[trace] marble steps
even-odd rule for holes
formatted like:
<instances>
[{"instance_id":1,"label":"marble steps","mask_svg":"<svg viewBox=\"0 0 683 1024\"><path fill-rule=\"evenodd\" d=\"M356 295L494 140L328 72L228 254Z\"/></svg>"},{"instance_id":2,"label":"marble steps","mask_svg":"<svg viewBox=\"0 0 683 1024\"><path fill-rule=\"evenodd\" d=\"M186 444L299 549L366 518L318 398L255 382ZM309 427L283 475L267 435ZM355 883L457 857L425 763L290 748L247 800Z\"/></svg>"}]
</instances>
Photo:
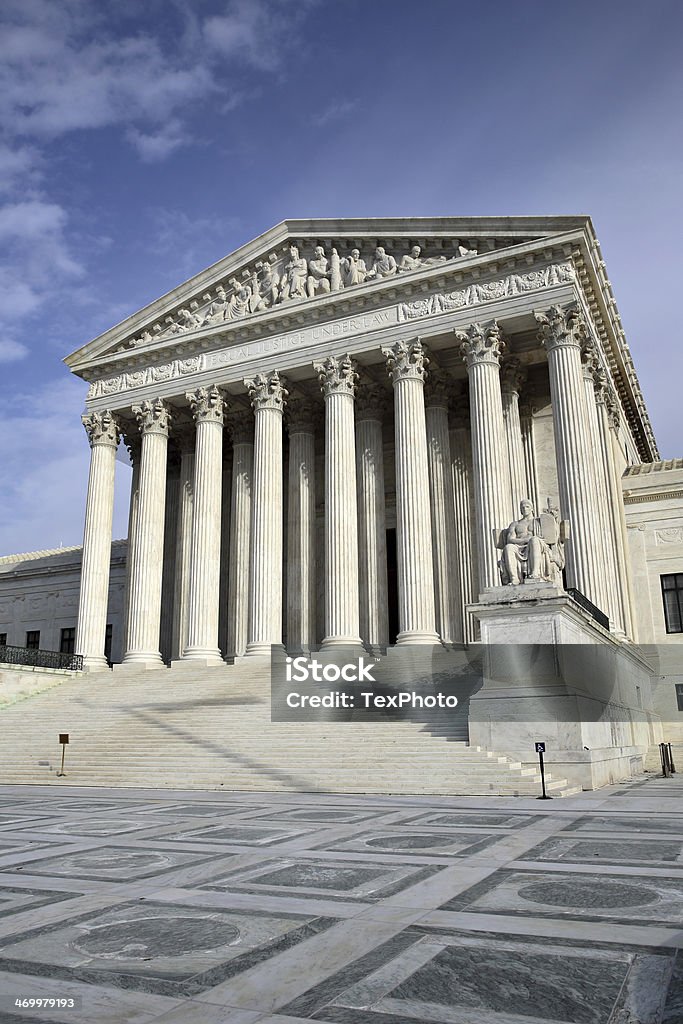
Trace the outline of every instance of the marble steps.
<instances>
[{"instance_id":1,"label":"marble steps","mask_svg":"<svg viewBox=\"0 0 683 1024\"><path fill-rule=\"evenodd\" d=\"M93 674L66 681L3 711L5 744L0 749L0 771L5 782L74 785L112 785L135 789L153 778L157 787L265 792L431 793L445 795L539 795L540 781L536 767L526 767L500 754L469 746L455 735L456 729L430 716L420 721L312 723L271 723L269 664L254 662L199 670L164 670ZM55 778L61 756L56 737L60 730L70 732L66 779ZM561 779L548 779L549 788L557 797L578 791Z\"/></svg>"}]
</instances>

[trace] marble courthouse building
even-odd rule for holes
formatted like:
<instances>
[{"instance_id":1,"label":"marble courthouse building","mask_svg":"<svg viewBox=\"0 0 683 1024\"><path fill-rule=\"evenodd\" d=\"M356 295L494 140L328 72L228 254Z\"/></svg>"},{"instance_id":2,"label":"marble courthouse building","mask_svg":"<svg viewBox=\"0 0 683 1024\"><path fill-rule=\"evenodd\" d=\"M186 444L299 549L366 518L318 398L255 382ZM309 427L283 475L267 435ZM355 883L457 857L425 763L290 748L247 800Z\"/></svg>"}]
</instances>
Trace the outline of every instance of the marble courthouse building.
<instances>
[{"instance_id":1,"label":"marble courthouse building","mask_svg":"<svg viewBox=\"0 0 683 1024\"><path fill-rule=\"evenodd\" d=\"M469 609L483 590L501 585L494 534L519 518L519 501L528 496L538 514L548 501L570 525L564 581L608 617L613 635L633 639L635 632L620 481L626 466L657 459L655 442L591 224L585 217L550 218L299 221L282 223L68 357L69 368L90 382L84 423L92 449L76 647L91 667L104 664L115 452L122 435L133 464L123 662L140 664L267 654L273 644L295 651L338 645L463 643L475 638L476 624Z\"/></svg>"}]
</instances>

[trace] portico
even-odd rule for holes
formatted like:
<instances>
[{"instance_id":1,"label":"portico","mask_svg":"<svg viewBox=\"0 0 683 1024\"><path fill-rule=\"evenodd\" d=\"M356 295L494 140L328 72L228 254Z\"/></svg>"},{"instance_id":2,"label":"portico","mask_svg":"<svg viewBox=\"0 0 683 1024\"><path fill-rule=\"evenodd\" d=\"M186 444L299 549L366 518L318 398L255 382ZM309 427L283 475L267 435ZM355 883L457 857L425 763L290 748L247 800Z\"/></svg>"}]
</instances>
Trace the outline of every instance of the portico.
<instances>
[{"instance_id":1,"label":"portico","mask_svg":"<svg viewBox=\"0 0 683 1024\"><path fill-rule=\"evenodd\" d=\"M521 499L549 501L572 526L566 546L566 583L608 616L615 635L634 640L626 566L604 583L604 565L613 566L623 541L623 512L611 495L627 464L656 458L656 448L591 228L586 218L437 219L290 222L273 229L70 356L70 369L91 382L84 421L92 449L76 649L93 669L103 664L115 448L123 434L133 461L124 664L150 668L174 661L220 664L224 658L269 655L272 645L294 652L354 644L381 651L389 644L454 644L475 639L468 609L481 592L501 584L494 536L518 518ZM396 529L396 594L388 588L387 531ZM398 636L388 634L391 602L398 611ZM171 464L178 477L173 506L167 484Z\"/></svg>"}]
</instances>

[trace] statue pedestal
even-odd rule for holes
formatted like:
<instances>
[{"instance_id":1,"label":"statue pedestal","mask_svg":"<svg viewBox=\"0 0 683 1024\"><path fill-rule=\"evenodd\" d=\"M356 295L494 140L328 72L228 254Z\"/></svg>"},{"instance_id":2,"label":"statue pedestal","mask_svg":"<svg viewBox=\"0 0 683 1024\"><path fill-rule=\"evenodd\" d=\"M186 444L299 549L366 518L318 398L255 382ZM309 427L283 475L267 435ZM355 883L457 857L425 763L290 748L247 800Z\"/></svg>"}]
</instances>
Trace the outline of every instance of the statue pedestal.
<instances>
[{"instance_id":1,"label":"statue pedestal","mask_svg":"<svg viewBox=\"0 0 683 1024\"><path fill-rule=\"evenodd\" d=\"M627 779L642 770L644 758L651 743L658 742L661 723L651 710L651 667L638 647L622 643L596 622L566 592L551 584L541 583L488 589L469 610L480 621L483 652L483 685L470 699L469 742L510 756L530 767L538 764L534 742L546 742L545 761L552 773L588 790Z\"/></svg>"}]
</instances>

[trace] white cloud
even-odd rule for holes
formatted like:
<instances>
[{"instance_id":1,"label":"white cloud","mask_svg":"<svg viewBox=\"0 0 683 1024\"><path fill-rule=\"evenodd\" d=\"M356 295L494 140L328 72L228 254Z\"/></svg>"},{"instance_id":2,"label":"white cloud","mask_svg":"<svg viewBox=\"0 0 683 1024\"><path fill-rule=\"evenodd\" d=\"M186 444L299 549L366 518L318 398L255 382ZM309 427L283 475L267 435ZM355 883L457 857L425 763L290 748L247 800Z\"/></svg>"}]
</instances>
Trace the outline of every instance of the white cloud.
<instances>
[{"instance_id":1,"label":"white cloud","mask_svg":"<svg viewBox=\"0 0 683 1024\"><path fill-rule=\"evenodd\" d=\"M22 343L9 338L4 338L0 337L0 363L14 362L24 359L29 353L29 349Z\"/></svg>"},{"instance_id":2,"label":"white cloud","mask_svg":"<svg viewBox=\"0 0 683 1024\"><path fill-rule=\"evenodd\" d=\"M349 100L336 102L331 104L318 114L311 117L312 123L318 127L324 127L329 123L343 118L355 109L357 102Z\"/></svg>"},{"instance_id":3,"label":"white cloud","mask_svg":"<svg viewBox=\"0 0 683 1024\"><path fill-rule=\"evenodd\" d=\"M171 152L190 141L190 134L185 132L178 120L174 119L156 132L142 132L136 128L128 129L127 137L137 150L142 160L147 163L157 162L166 158Z\"/></svg>"}]
</instances>

